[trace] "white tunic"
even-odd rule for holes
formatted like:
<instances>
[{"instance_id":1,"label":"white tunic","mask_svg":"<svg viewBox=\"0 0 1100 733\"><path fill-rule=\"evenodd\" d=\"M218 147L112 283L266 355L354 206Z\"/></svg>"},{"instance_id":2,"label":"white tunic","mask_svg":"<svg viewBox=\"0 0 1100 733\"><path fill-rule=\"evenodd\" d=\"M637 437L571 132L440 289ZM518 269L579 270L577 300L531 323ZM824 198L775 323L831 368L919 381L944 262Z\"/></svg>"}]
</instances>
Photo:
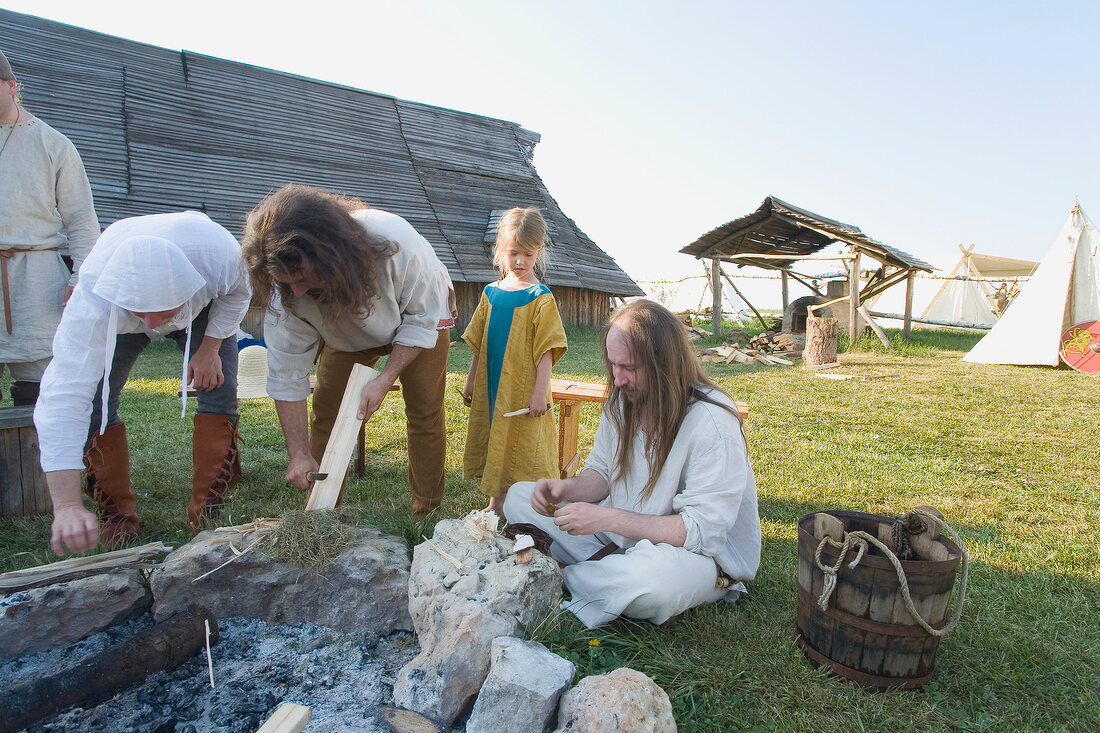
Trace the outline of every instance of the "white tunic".
<instances>
[{"instance_id":1,"label":"white tunic","mask_svg":"<svg viewBox=\"0 0 1100 733\"><path fill-rule=\"evenodd\" d=\"M69 139L39 119L32 118L12 125L0 125L0 145L4 146L0 159L0 249L18 252L7 261L14 332L9 335L4 327L3 302L0 298L0 363L31 362L49 357L54 332L61 317L61 299L66 284L75 286L81 265L100 233L89 183L79 154ZM73 260L74 271L71 276L57 249L66 247Z\"/></svg>"},{"instance_id":2,"label":"white tunic","mask_svg":"<svg viewBox=\"0 0 1100 733\"><path fill-rule=\"evenodd\" d=\"M327 323L328 306L307 295L295 298L292 310L287 311L276 293L264 323L264 338L268 351L268 395L283 402L304 400L310 394L309 375L319 342L323 339L327 348L345 352L356 352L393 344L431 349L437 344L437 328L451 319L448 294L452 287L446 267L439 261L429 242L401 217L379 209L363 209L351 213L369 233L396 244L399 250L384 262L376 282L377 294L369 317L351 317Z\"/></svg>"},{"instance_id":3,"label":"white tunic","mask_svg":"<svg viewBox=\"0 0 1100 733\"><path fill-rule=\"evenodd\" d=\"M104 376L104 359L117 334L138 333L152 334L141 320L128 311L118 312L111 303L93 292L101 272L121 243L135 236L163 237L179 247L204 282L178 315L155 329L161 335L188 328L192 317L211 304L205 335L220 339L234 336L250 302L251 288L238 243L231 233L202 213L191 211L129 218L118 221L105 230L84 263L78 284L65 310L54 340L54 357L43 378L41 392L35 410L35 423L39 438L43 471L82 469L83 448L88 432L91 404L99 382ZM132 288L152 293L165 288L173 273L149 271L147 278L135 281ZM114 332L109 332L112 310L116 310L117 322Z\"/></svg>"},{"instance_id":4,"label":"white tunic","mask_svg":"<svg viewBox=\"0 0 1100 733\"><path fill-rule=\"evenodd\" d=\"M617 434L606 414L602 418L585 470L596 470L611 485L611 494L600 504L643 514L666 516L678 513L687 529L684 547L631 539L610 533L571 536L557 527L552 518L536 513L530 503L535 483L521 482L510 487L504 508L510 522L535 524L553 538L552 555L567 566L562 573L572 598L561 603L591 629L623 615L660 624L684 610L723 599L733 602L745 588L739 581L726 588L715 587L719 566L736 581L753 579L760 564L761 544L756 487L739 421L719 406L700 402L690 407L649 500L638 501L649 473L641 437L634 441L630 477L612 480ZM612 540L625 550L594 561L588 559ZM722 393L712 393L713 398L728 402Z\"/></svg>"},{"instance_id":5,"label":"white tunic","mask_svg":"<svg viewBox=\"0 0 1100 733\"><path fill-rule=\"evenodd\" d=\"M597 471L611 485L611 494L600 504L637 513L662 516L678 513L684 522L686 533L685 550L714 558L726 573L735 580L751 580L758 569L762 544L755 482L739 420L723 408L704 402L697 402L689 408L651 495L644 503L639 500L649 474L642 435L634 436L630 475L624 478L613 477L618 436L611 420L604 416L597 428L593 449L583 469ZM621 547L630 548L636 541L611 533L606 534ZM712 392L711 397L733 405L721 392Z\"/></svg>"}]
</instances>

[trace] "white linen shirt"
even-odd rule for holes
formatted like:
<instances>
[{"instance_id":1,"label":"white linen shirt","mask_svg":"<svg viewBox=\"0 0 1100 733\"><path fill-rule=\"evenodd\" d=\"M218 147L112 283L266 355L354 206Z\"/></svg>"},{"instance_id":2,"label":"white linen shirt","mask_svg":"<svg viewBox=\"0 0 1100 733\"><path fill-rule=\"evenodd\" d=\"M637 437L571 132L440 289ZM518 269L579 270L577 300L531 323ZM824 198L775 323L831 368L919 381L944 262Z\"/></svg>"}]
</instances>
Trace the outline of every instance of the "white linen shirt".
<instances>
[{"instance_id":1,"label":"white linen shirt","mask_svg":"<svg viewBox=\"0 0 1100 733\"><path fill-rule=\"evenodd\" d=\"M88 433L93 398L100 380L104 378L104 361L109 338L112 344L117 334L142 333L153 335L136 315L120 309L115 333L108 333L112 304L92 291L111 255L124 240L140 235L163 237L179 247L205 283L189 301L191 318L211 304L205 335L220 339L234 336L249 305L251 289L238 242L229 231L200 212L188 211L128 218L117 221L105 230L82 265L77 285L67 305L53 342L54 357L44 375L34 415L40 444L43 471L82 469L83 450ZM179 315L155 329L161 335L188 328L186 306ZM157 287L157 272L150 272L148 280L133 287Z\"/></svg>"},{"instance_id":2,"label":"white linen shirt","mask_svg":"<svg viewBox=\"0 0 1100 733\"><path fill-rule=\"evenodd\" d=\"M618 436L611 419L604 414L597 430L592 451L583 469L599 472L611 488L610 495L599 504L632 512L657 516L680 515L686 529L685 550L713 558L733 580L752 580L758 570L762 544L755 478L749 462L746 445L739 420L720 406L699 401L690 406L650 497L643 503L638 502L649 475L643 435L635 435L629 477L613 478ZM608 536L623 548L632 547L637 541L608 532ZM736 407L721 392L709 391L710 397Z\"/></svg>"},{"instance_id":3,"label":"white linen shirt","mask_svg":"<svg viewBox=\"0 0 1100 733\"><path fill-rule=\"evenodd\" d=\"M376 281L377 295L369 316L358 315L327 323L328 306L307 295L295 298L291 310L287 310L276 292L264 322L264 338L268 351L267 392L274 400L294 402L306 399L310 392L309 375L319 343L323 338L326 348L344 352L356 352L392 344L429 349L436 345L440 323L451 318L448 299L451 282L446 268L439 260L430 243L400 216L379 209L361 209L351 214L369 234L397 245L398 251L381 263Z\"/></svg>"}]
</instances>

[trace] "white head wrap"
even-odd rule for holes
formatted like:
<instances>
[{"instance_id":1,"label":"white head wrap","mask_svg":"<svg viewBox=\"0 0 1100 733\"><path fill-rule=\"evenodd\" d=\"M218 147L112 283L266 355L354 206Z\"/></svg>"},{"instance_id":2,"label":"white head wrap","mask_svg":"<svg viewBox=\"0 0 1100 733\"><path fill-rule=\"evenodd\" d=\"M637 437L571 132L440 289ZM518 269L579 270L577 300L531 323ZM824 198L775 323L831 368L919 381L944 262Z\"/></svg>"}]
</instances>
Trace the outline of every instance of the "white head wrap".
<instances>
[{"instance_id":1,"label":"white head wrap","mask_svg":"<svg viewBox=\"0 0 1100 733\"><path fill-rule=\"evenodd\" d=\"M186 372L191 339L191 314L190 299L205 285L205 280L196 270L179 247L167 239L153 236L134 236L123 241L111 255L92 289L93 293L112 304L108 325L104 364L100 433L105 430L108 417L109 377L113 359L119 308L135 313L153 313L173 310L186 305L187 332L182 375L181 398L183 405L181 416L186 412Z\"/></svg>"}]
</instances>

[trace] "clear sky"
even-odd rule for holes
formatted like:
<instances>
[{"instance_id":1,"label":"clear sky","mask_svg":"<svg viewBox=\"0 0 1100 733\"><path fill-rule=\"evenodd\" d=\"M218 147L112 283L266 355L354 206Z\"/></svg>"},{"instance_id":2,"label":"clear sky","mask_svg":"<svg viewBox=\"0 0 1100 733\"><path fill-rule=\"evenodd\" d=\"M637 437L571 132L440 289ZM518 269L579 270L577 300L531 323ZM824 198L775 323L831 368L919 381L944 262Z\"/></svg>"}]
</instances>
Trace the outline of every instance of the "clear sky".
<instances>
[{"instance_id":1,"label":"clear sky","mask_svg":"<svg viewBox=\"0 0 1100 733\"><path fill-rule=\"evenodd\" d=\"M184 3L42 0L4 0L4 7L164 47L193 51L519 123L542 135L534 164L563 211L638 281L697 274L701 265L677 251L714 227L753 211L768 194L858 227L872 237L947 269L958 259L958 244L975 244L978 252L1040 260L1077 199L1094 220L1100 217L1100 2L852 2L634 1L413 0L276 3L191 1ZM758 306L778 304L778 288L771 284ZM307 115L310 111L287 98L286 115Z\"/></svg>"}]
</instances>

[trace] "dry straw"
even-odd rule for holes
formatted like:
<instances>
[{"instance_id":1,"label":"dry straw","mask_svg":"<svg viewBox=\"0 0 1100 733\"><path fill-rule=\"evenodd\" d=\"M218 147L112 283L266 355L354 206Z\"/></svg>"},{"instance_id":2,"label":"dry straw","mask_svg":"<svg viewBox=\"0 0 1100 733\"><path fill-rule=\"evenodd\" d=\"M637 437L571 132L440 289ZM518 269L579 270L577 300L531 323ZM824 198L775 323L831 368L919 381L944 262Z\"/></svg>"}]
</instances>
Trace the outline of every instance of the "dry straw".
<instances>
[{"instance_id":1,"label":"dry straw","mask_svg":"<svg viewBox=\"0 0 1100 733\"><path fill-rule=\"evenodd\" d=\"M260 548L265 555L275 560L294 564L300 567L316 571L322 570L332 563L344 548L360 544L355 527L343 521L339 513L334 510L291 511L283 516L277 529L262 538Z\"/></svg>"}]
</instances>

